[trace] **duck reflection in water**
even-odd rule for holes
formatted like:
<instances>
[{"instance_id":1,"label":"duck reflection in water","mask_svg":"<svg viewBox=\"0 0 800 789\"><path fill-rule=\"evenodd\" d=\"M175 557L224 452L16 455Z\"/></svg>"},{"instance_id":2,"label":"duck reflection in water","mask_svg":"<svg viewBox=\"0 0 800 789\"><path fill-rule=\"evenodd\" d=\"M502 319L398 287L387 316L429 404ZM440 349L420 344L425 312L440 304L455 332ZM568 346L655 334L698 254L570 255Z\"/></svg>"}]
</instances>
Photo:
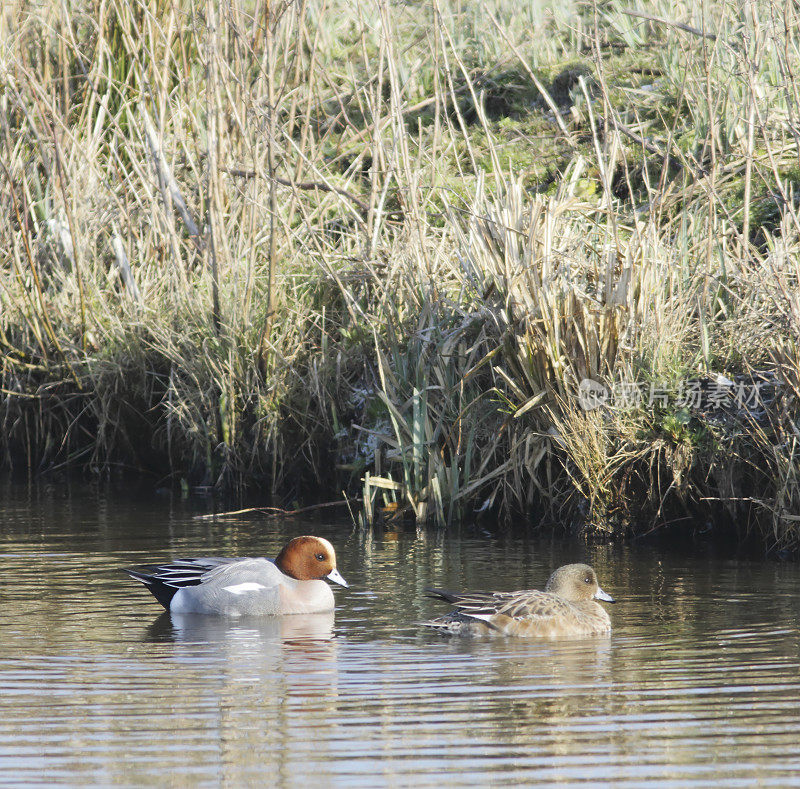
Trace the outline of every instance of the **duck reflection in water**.
<instances>
[{"instance_id":1,"label":"duck reflection in water","mask_svg":"<svg viewBox=\"0 0 800 789\"><path fill-rule=\"evenodd\" d=\"M333 641L334 611L321 612L321 613L264 617L259 616L234 618L212 617L201 614L172 614L164 612L150 625L147 632L148 640L156 642L171 641L177 643L227 643L232 641L252 643L278 643L299 648L318 648Z\"/></svg>"}]
</instances>

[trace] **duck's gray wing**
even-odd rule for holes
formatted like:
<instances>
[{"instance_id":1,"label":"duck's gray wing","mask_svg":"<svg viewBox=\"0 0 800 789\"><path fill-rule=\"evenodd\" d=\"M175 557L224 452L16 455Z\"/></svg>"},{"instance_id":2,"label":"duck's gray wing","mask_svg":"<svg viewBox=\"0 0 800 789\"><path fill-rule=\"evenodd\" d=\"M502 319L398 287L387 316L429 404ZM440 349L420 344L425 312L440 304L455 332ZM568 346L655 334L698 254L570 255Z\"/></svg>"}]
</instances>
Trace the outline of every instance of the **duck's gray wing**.
<instances>
[{"instance_id":1,"label":"duck's gray wing","mask_svg":"<svg viewBox=\"0 0 800 789\"><path fill-rule=\"evenodd\" d=\"M134 568L123 568L123 572L140 581L145 585L162 605L168 610L173 596L181 588L189 586L199 585L205 575L221 567L229 566L243 560L229 557L200 557L194 558L179 559L165 564L147 565Z\"/></svg>"},{"instance_id":2,"label":"duck's gray wing","mask_svg":"<svg viewBox=\"0 0 800 789\"><path fill-rule=\"evenodd\" d=\"M177 611L171 604L170 609L173 613L228 613L235 614L260 613L279 613L282 586L296 583L283 574L273 561L263 558L245 558L213 567L201 576L200 583L190 585L180 597Z\"/></svg>"},{"instance_id":3,"label":"duck's gray wing","mask_svg":"<svg viewBox=\"0 0 800 789\"><path fill-rule=\"evenodd\" d=\"M228 562L221 562L208 569L201 577L201 584L210 588L217 585L252 583L257 583L267 588L279 585L286 576L282 573L271 559L261 558L242 558Z\"/></svg>"}]
</instances>

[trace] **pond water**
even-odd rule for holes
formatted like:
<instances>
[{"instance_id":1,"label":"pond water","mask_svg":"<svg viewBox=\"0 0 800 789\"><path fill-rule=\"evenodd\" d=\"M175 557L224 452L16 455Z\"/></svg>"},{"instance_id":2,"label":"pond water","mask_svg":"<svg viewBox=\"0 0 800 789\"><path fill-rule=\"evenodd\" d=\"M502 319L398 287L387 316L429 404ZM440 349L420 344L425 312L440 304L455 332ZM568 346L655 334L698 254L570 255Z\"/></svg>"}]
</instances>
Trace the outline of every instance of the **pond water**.
<instances>
[{"instance_id":1,"label":"pond water","mask_svg":"<svg viewBox=\"0 0 800 789\"><path fill-rule=\"evenodd\" d=\"M594 546L522 536L494 536L473 530L363 533L346 522L270 520L261 516L214 522L193 520L208 503L114 494L87 488L41 486L30 489L0 486L0 558L2 569L0 639L0 782L3 786L36 785L482 786L487 785L800 786L800 566L789 564L675 555L647 546ZM242 622L206 618L173 622L144 588L117 568L187 555L274 555L287 538L310 532L329 538L337 548L340 570L352 587L336 589L336 614ZM553 567L584 560L595 565L601 585L619 601L609 608L614 628L610 637L556 641L448 639L415 624L447 610L446 604L424 597L428 585L460 590L541 588Z\"/></svg>"}]
</instances>

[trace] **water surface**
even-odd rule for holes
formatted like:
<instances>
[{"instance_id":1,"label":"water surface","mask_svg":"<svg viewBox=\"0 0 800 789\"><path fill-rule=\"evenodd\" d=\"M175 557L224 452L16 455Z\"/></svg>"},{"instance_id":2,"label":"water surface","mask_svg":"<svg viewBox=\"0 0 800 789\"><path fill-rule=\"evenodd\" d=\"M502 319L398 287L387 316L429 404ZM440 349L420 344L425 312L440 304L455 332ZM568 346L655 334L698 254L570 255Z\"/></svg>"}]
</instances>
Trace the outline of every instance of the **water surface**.
<instances>
[{"instance_id":1,"label":"water surface","mask_svg":"<svg viewBox=\"0 0 800 789\"><path fill-rule=\"evenodd\" d=\"M494 536L472 530L363 533L344 522L273 521L258 517L218 523L193 520L208 504L56 486L0 487L0 557L3 581L0 626L0 772L2 785L374 786L592 785L663 786L800 786L800 569L797 565L676 555L645 546L588 546L515 535ZM349 590L336 588L336 614L236 622L204 617L169 618L144 588L117 571L122 566L189 555L274 555L287 538L312 531L334 542ZM596 567L602 587L619 600L609 608L614 628L610 637L545 642L455 639L424 631L415 623L448 610L446 604L424 597L425 587L505 590L541 587L554 567L572 561L588 561Z\"/></svg>"}]
</instances>

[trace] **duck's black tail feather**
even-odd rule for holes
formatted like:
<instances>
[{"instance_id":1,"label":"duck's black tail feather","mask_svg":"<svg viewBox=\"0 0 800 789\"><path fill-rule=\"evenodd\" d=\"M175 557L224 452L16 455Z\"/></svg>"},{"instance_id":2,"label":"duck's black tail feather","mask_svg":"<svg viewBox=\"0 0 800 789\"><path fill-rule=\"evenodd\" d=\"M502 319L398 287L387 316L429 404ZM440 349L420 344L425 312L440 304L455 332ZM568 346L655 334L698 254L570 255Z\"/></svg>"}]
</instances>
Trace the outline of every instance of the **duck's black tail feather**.
<instances>
[{"instance_id":1,"label":"duck's black tail feather","mask_svg":"<svg viewBox=\"0 0 800 789\"><path fill-rule=\"evenodd\" d=\"M172 586L165 583L152 575L136 570L125 568L122 571L144 584L163 607L169 611L171 600L180 587Z\"/></svg>"},{"instance_id":2,"label":"duck's black tail feather","mask_svg":"<svg viewBox=\"0 0 800 789\"><path fill-rule=\"evenodd\" d=\"M437 599L441 599L451 603L455 603L459 597L458 593L451 592L446 590L430 588L425 588L426 597Z\"/></svg>"}]
</instances>

